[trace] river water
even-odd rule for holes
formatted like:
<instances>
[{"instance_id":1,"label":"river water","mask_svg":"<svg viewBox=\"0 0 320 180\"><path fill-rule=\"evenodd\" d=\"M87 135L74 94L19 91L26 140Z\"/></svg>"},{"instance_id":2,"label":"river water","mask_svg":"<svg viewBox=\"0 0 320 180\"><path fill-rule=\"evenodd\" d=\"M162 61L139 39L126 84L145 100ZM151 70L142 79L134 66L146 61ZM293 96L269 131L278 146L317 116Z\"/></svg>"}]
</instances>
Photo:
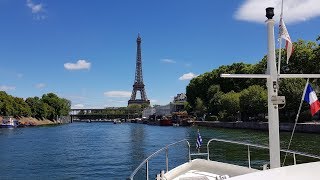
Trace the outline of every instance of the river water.
<instances>
[{"instance_id":1,"label":"river water","mask_svg":"<svg viewBox=\"0 0 320 180\"><path fill-rule=\"evenodd\" d=\"M0 167L1 171L0 175L0 179L126 179L132 172L142 161L146 157L167 144L184 139L189 139L191 144L191 151L195 151L195 142L198 127L169 127L151 126L142 124L122 123L124 124L101 123L73 123L59 126L48 126L27 128L7 129L0 129ZM265 145L268 145L268 133L263 131L223 129L199 127L204 144L211 138L221 138L231 140L236 140ZM242 165L246 165L246 147L237 146L233 147L228 145L217 143L210 149L214 153L210 158L215 160L231 162ZM314 154L319 154L320 138L320 134L308 134L298 133L294 135L292 149ZM188 158L186 144L169 149L169 169L173 168L175 165L186 162ZM149 162L150 179L155 177L156 173L165 168L165 158L164 153ZM262 164L267 163L268 156L268 152L257 151L257 154L252 153L252 162L254 167L259 168ZM288 143L290 133L281 133L281 147L285 148ZM141 169L135 177L138 179L144 179L145 169ZM205 151L205 144L200 151Z\"/></svg>"}]
</instances>

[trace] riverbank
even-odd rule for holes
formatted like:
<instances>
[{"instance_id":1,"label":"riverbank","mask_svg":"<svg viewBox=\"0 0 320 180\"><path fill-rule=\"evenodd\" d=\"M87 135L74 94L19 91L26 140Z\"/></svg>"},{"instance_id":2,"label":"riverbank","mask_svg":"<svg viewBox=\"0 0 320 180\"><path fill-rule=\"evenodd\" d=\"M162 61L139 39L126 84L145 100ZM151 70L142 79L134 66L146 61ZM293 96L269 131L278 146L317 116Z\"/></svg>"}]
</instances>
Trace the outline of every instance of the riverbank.
<instances>
[{"instance_id":1,"label":"riverbank","mask_svg":"<svg viewBox=\"0 0 320 180\"><path fill-rule=\"evenodd\" d=\"M208 127L228 128L237 129L248 129L259 130L263 130L267 131L268 129L268 123L266 122L223 122L213 121L215 122L209 121L196 121L195 120L194 125ZM309 123L298 123L296 127L295 132L310 133L319 133L320 135L320 123L315 122L311 122ZM280 131L287 131L291 132L293 130L294 124L295 123L280 123L279 126Z\"/></svg>"},{"instance_id":2,"label":"riverbank","mask_svg":"<svg viewBox=\"0 0 320 180\"><path fill-rule=\"evenodd\" d=\"M20 117L22 118L17 118L17 121L18 119L20 125L23 126L36 126L51 125L55 125L60 123L56 121L47 120L49 119L40 120L35 118L29 117ZM0 117L0 121L2 121L2 119L4 118Z\"/></svg>"},{"instance_id":3,"label":"riverbank","mask_svg":"<svg viewBox=\"0 0 320 180\"><path fill-rule=\"evenodd\" d=\"M40 120L39 120L35 118L29 117L23 117L19 119L16 120L18 120L20 124L28 126L28 125L35 126L50 125L60 124L58 122L49 120L48 119Z\"/></svg>"}]
</instances>

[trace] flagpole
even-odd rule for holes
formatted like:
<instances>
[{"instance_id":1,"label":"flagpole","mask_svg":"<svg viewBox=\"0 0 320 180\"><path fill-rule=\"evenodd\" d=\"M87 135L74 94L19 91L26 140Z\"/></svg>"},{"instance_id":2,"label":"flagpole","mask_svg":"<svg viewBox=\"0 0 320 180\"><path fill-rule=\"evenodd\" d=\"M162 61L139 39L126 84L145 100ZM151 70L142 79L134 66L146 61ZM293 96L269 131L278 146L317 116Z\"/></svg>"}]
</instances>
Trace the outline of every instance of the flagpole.
<instances>
[{"instance_id":1,"label":"flagpole","mask_svg":"<svg viewBox=\"0 0 320 180\"><path fill-rule=\"evenodd\" d=\"M281 59L281 54L282 42L282 38L280 36L280 32L279 33L279 50L278 65L278 75L280 75L280 71ZM280 22L279 27L280 27L283 16L283 0L282 0L281 9L280 19L279 24ZM280 30L280 28L278 29Z\"/></svg>"},{"instance_id":2,"label":"flagpole","mask_svg":"<svg viewBox=\"0 0 320 180\"><path fill-rule=\"evenodd\" d=\"M282 39L280 36L279 41L279 50L278 63L278 75L280 75L280 71L281 59L281 53L282 43Z\"/></svg>"},{"instance_id":3,"label":"flagpole","mask_svg":"<svg viewBox=\"0 0 320 180\"><path fill-rule=\"evenodd\" d=\"M199 130L198 128L197 140L198 142ZM200 145L198 148L198 153L200 153Z\"/></svg>"}]
</instances>

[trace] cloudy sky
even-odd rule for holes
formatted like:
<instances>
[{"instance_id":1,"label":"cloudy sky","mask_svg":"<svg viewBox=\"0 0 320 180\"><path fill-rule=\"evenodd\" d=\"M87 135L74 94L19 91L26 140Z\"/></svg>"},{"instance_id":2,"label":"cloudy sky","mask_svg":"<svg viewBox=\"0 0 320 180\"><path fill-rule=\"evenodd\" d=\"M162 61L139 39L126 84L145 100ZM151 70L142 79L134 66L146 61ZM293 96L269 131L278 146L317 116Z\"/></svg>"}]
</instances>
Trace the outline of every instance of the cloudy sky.
<instances>
[{"instance_id":1,"label":"cloudy sky","mask_svg":"<svg viewBox=\"0 0 320 180\"><path fill-rule=\"evenodd\" d=\"M72 108L98 108L114 106L126 106L131 94L135 71L136 49L136 36L140 32L142 39L142 50L143 72L147 95L152 104L168 104L176 94L184 92L187 85L192 78L218 67L236 62L257 63L266 53L266 45L265 8L271 6L275 7L275 19L278 23L281 7L281 0L260 0L214 1L210 0L196 1L189 0L183 1L164 0L160 1L138 0L111 1L45 0L22 0L18 1L0 0L0 19L1 23L0 38L0 90L12 95L25 98L27 97L40 96L45 93L53 92L72 101ZM292 40L302 39L314 41L320 33L320 0L284 0L283 16Z\"/></svg>"}]
</instances>

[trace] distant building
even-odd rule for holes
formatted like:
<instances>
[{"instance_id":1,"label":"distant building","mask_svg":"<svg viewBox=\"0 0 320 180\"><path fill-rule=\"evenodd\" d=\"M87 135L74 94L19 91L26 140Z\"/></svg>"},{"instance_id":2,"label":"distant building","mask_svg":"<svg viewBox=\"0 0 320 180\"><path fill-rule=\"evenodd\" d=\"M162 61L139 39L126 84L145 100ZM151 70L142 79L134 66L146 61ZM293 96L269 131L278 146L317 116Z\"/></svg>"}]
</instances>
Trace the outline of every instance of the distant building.
<instances>
[{"instance_id":1,"label":"distant building","mask_svg":"<svg viewBox=\"0 0 320 180\"><path fill-rule=\"evenodd\" d=\"M186 94L182 93L179 94L178 93L176 97L175 95L173 102L176 103L183 102L183 103L187 101L187 97Z\"/></svg>"},{"instance_id":2,"label":"distant building","mask_svg":"<svg viewBox=\"0 0 320 180\"><path fill-rule=\"evenodd\" d=\"M156 106L155 109L155 115L158 116L166 116L171 115L172 111L172 103L162 106Z\"/></svg>"},{"instance_id":3,"label":"distant building","mask_svg":"<svg viewBox=\"0 0 320 180\"><path fill-rule=\"evenodd\" d=\"M150 118L149 117L149 116L154 115L156 113L156 109L153 107L148 107L144 109L142 113L142 117Z\"/></svg>"},{"instance_id":4,"label":"distant building","mask_svg":"<svg viewBox=\"0 0 320 180\"><path fill-rule=\"evenodd\" d=\"M186 94L182 93L178 94L176 94L178 95L174 97L173 104L173 108L172 112L176 112L183 111L185 107L185 102L187 102L187 98Z\"/></svg>"},{"instance_id":5,"label":"distant building","mask_svg":"<svg viewBox=\"0 0 320 180\"><path fill-rule=\"evenodd\" d=\"M147 118L151 115L162 116L168 116L175 112L183 111L184 110L185 102L187 102L187 98L186 94L182 93L178 94L174 97L173 101L166 105L161 105L163 106L158 105L153 107L149 107L143 110L142 115L142 116Z\"/></svg>"}]
</instances>

